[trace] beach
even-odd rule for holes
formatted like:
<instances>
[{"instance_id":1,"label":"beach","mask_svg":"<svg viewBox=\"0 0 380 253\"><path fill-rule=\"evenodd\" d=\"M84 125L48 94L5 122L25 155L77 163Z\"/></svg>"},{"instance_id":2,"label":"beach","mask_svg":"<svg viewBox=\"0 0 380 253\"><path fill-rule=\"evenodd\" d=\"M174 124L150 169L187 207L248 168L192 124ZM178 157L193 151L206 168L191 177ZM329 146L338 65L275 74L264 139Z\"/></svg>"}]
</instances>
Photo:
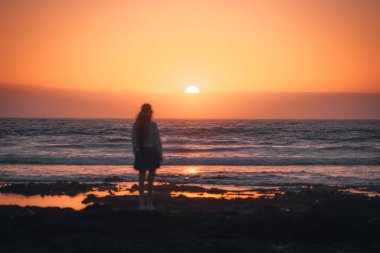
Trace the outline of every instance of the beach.
<instances>
[{"instance_id":1,"label":"beach","mask_svg":"<svg viewBox=\"0 0 380 253\"><path fill-rule=\"evenodd\" d=\"M380 226L380 192L379 121L288 120L158 120L164 149L164 162L157 172L153 191L155 211L138 211L138 173L132 166L133 158L130 135L132 120L85 119L2 119L0 133L0 221L1 227L0 252L213 252L378 252L380 248L378 241Z\"/></svg>"},{"instance_id":2,"label":"beach","mask_svg":"<svg viewBox=\"0 0 380 253\"><path fill-rule=\"evenodd\" d=\"M238 191L168 183L160 183L155 186L154 201L157 208L155 211L138 211L136 185L114 182L118 178L111 178L101 183L58 182L52 183L19 182L3 184L0 190L1 194L29 197L37 196L41 198L69 196L73 199L77 196L85 196L81 202L84 206L61 207L46 207L7 205L0 205L1 235L0 252L127 252L131 251L138 252L208 252L212 251L227 252L343 252L378 252L380 245L378 241L380 226L380 199L378 195L371 195L366 192L356 192L342 186L310 185L272 188Z\"/></svg>"},{"instance_id":3,"label":"beach","mask_svg":"<svg viewBox=\"0 0 380 253\"><path fill-rule=\"evenodd\" d=\"M78 253L87 252L123 253L253 253L380 253L380 0L360 0L202 1L96 1L0 0L0 253Z\"/></svg>"}]
</instances>

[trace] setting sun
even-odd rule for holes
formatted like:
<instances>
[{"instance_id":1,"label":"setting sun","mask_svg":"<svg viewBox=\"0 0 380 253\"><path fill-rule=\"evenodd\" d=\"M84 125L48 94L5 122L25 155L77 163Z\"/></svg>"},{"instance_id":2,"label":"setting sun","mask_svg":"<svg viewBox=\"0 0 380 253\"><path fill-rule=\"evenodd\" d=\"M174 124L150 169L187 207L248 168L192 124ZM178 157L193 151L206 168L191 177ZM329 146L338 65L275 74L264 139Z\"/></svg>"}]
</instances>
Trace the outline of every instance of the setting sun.
<instances>
[{"instance_id":1,"label":"setting sun","mask_svg":"<svg viewBox=\"0 0 380 253\"><path fill-rule=\"evenodd\" d=\"M194 86L189 86L187 87L185 92L188 93L194 94L195 93L199 93L199 91L198 87Z\"/></svg>"}]
</instances>

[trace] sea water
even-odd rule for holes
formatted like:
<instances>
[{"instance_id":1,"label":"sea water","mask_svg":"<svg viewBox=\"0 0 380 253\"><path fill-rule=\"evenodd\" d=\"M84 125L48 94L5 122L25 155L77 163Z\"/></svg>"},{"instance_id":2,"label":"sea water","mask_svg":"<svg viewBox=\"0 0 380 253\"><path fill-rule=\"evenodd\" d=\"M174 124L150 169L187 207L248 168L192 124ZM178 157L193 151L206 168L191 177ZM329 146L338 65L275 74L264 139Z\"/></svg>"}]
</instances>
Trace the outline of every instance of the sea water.
<instances>
[{"instance_id":1,"label":"sea water","mask_svg":"<svg viewBox=\"0 0 380 253\"><path fill-rule=\"evenodd\" d=\"M285 183L366 184L380 184L380 120L156 120L162 140L164 153L164 162L159 172L159 180L164 181L234 185L265 185ZM110 176L118 176L125 181L136 180L136 174L132 167L133 157L131 142L131 131L134 120L124 119L0 119L0 181L55 180L66 180L94 181Z\"/></svg>"}]
</instances>

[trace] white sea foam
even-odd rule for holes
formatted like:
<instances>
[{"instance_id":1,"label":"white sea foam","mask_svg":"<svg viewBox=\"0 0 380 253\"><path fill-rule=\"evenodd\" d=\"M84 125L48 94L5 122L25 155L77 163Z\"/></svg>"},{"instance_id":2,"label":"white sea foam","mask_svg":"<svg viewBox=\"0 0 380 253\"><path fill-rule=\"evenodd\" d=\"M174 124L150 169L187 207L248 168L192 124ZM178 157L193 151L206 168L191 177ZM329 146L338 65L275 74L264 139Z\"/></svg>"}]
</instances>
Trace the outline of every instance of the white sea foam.
<instances>
[{"instance_id":1,"label":"white sea foam","mask_svg":"<svg viewBox=\"0 0 380 253\"><path fill-rule=\"evenodd\" d=\"M371 186L380 187L380 166L164 166L157 171L157 181L164 182L191 184L238 186L252 187L259 186L305 185L310 184L340 185L353 186ZM26 181L47 182L54 182L60 180L87 182L102 182L108 178L115 177L124 182L136 182L138 178L138 174L130 165L126 166L84 165L0 165L0 182L22 182Z\"/></svg>"}]
</instances>

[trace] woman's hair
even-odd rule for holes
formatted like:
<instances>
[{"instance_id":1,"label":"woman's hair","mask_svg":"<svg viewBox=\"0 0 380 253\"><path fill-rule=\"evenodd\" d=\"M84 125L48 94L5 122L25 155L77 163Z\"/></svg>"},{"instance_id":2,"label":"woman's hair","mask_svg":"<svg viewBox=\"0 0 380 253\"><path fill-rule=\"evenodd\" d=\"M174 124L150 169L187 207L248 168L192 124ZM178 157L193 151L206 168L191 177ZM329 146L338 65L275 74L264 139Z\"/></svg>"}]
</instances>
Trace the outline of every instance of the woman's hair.
<instances>
[{"instance_id":1,"label":"woman's hair","mask_svg":"<svg viewBox=\"0 0 380 253\"><path fill-rule=\"evenodd\" d=\"M151 105L149 104L143 104L139 113L136 120L136 127L137 143L139 147L143 146L147 138L149 133L149 129L153 111L152 112Z\"/></svg>"}]
</instances>

